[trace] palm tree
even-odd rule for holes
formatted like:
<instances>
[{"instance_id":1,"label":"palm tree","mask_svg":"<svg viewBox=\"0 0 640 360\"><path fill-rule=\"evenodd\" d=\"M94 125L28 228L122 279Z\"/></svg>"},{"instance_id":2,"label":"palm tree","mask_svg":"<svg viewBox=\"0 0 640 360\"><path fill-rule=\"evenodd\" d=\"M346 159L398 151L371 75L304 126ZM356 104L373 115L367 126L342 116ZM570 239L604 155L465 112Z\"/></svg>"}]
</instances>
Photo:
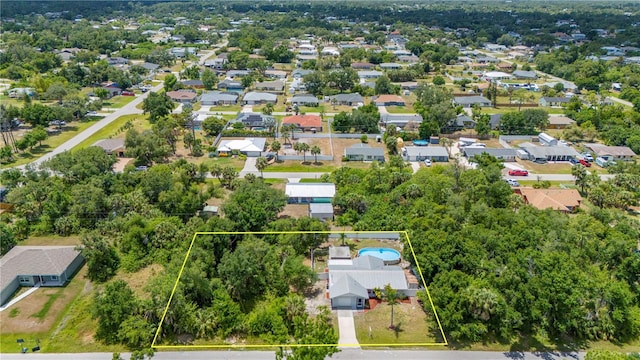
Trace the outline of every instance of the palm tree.
<instances>
[{"instance_id":1,"label":"palm tree","mask_svg":"<svg viewBox=\"0 0 640 360\"><path fill-rule=\"evenodd\" d=\"M268 166L268 162L266 158L261 156L256 159L256 165L255 163L256 168L260 171L261 175L262 178L263 176L263 170Z\"/></svg>"},{"instance_id":2,"label":"palm tree","mask_svg":"<svg viewBox=\"0 0 640 360\"><path fill-rule=\"evenodd\" d=\"M310 147L309 144L305 143L297 143L301 145L299 147L303 154L303 162L307 163L306 162L306 152L309 151Z\"/></svg>"},{"instance_id":3,"label":"palm tree","mask_svg":"<svg viewBox=\"0 0 640 360\"><path fill-rule=\"evenodd\" d=\"M317 154L318 156L321 152L321 149L316 145L314 145L311 149L310 151L313 156L314 154L315 160L314 158L314 163L318 164L317 163Z\"/></svg>"},{"instance_id":4,"label":"palm tree","mask_svg":"<svg viewBox=\"0 0 640 360\"><path fill-rule=\"evenodd\" d=\"M384 288L383 296L383 300L388 302L388 303L391 307L391 319L389 329L395 329L394 320L394 305L398 303L397 289L392 288L390 284L386 284Z\"/></svg>"},{"instance_id":5,"label":"palm tree","mask_svg":"<svg viewBox=\"0 0 640 360\"><path fill-rule=\"evenodd\" d=\"M281 144L279 141L275 140L271 145L271 150L275 152L276 156L276 161L278 161L278 153L281 148Z\"/></svg>"},{"instance_id":6,"label":"palm tree","mask_svg":"<svg viewBox=\"0 0 640 360\"><path fill-rule=\"evenodd\" d=\"M584 194L585 187L587 184L587 175L588 175L586 170L581 164L577 164L572 167L571 172L575 179L575 184L576 186L580 186L582 194L583 192Z\"/></svg>"}]
</instances>

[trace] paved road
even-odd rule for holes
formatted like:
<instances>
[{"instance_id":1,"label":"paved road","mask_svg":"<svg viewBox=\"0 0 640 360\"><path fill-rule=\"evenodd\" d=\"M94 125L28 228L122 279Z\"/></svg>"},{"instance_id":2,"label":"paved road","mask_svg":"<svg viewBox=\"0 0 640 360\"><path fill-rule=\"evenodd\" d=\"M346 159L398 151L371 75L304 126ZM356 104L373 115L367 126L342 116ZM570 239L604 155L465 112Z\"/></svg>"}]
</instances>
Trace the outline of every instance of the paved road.
<instances>
[{"instance_id":1,"label":"paved road","mask_svg":"<svg viewBox=\"0 0 640 360\"><path fill-rule=\"evenodd\" d=\"M71 149L86 139L121 116L131 114L142 114L143 111L136 108L137 105L141 103L147 97L150 92L148 92L136 97L133 101L132 101L115 112L105 116L105 117L55 149L36 160L32 163L34 166L38 166L43 162L50 159L58 154ZM152 88L151 91L155 92L161 89L164 85L160 84Z\"/></svg>"},{"instance_id":2,"label":"paved road","mask_svg":"<svg viewBox=\"0 0 640 360\"><path fill-rule=\"evenodd\" d=\"M562 359L583 360L586 353L532 352L494 352L470 351L404 350L368 350L346 349L326 359L347 360L386 360L390 359L417 360L429 359L436 360L520 360L558 360ZM275 360L274 352L268 351L198 351L176 352L157 352L152 359L157 360L177 360L181 359L196 360L224 359L233 360L239 359L250 360ZM2 360L21 360L25 359L48 360L109 360L113 358L111 353L48 354L41 353L29 354L2 354ZM122 354L123 358L128 359L129 354Z\"/></svg>"}]
</instances>

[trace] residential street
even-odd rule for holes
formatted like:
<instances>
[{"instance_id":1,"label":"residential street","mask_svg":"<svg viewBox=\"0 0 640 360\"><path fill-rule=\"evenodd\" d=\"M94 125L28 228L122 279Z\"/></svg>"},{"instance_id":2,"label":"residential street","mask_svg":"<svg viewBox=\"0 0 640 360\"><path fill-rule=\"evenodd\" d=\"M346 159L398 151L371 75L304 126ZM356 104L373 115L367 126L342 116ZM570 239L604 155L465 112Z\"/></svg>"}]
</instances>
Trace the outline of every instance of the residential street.
<instances>
[{"instance_id":1,"label":"residential street","mask_svg":"<svg viewBox=\"0 0 640 360\"><path fill-rule=\"evenodd\" d=\"M500 352L439 350L366 350L348 349L340 352L327 359L346 360L386 360L391 359L414 360L421 360L425 359L436 360L499 360L503 359L518 360L558 360L563 359L580 360L584 359L585 353L533 352ZM242 359L251 360L272 360L276 358L273 351L237 351L221 350L219 351L157 352L152 359L157 360L174 360L178 359L201 360L219 359L230 360ZM39 360L108 360L112 359L112 353L47 354L41 353L30 353L26 354L2 354L2 360L34 359ZM129 358L129 354L122 354L125 359Z\"/></svg>"}]
</instances>

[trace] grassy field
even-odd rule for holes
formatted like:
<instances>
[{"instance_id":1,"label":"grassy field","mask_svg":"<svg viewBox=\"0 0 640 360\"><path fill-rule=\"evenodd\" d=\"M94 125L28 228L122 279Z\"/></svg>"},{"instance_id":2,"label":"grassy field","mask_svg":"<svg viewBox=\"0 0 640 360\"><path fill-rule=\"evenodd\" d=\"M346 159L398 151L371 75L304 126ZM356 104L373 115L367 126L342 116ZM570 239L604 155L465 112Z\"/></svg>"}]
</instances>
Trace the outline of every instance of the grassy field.
<instances>
[{"instance_id":1,"label":"grassy field","mask_svg":"<svg viewBox=\"0 0 640 360\"><path fill-rule=\"evenodd\" d=\"M145 115L133 114L129 115L125 115L118 118L106 126L101 129L79 144L73 149L80 149L88 147L92 145L97 141L103 139L109 138L116 134L119 128L120 128L128 121L132 121L143 118Z\"/></svg>"},{"instance_id":2,"label":"grassy field","mask_svg":"<svg viewBox=\"0 0 640 360\"><path fill-rule=\"evenodd\" d=\"M239 105L225 105L223 106L211 106L209 109L210 112L240 112L243 106Z\"/></svg>"},{"instance_id":3,"label":"grassy field","mask_svg":"<svg viewBox=\"0 0 640 360\"><path fill-rule=\"evenodd\" d=\"M134 96L116 96L103 102L103 106L107 108L121 108L132 101L137 97Z\"/></svg>"},{"instance_id":4,"label":"grassy field","mask_svg":"<svg viewBox=\"0 0 640 360\"><path fill-rule=\"evenodd\" d=\"M386 303L380 303L372 310L354 315L354 319L356 330L356 336L361 346L365 347L369 344L372 345L433 343L437 340L429 333L426 315L419 304L402 303L394 305L394 321L395 329L389 329L391 317L391 307Z\"/></svg>"},{"instance_id":5,"label":"grassy field","mask_svg":"<svg viewBox=\"0 0 640 360\"><path fill-rule=\"evenodd\" d=\"M530 161L529 161L519 163L531 172L534 177L536 173L537 174L571 174L572 165L570 163L566 162L540 164Z\"/></svg>"},{"instance_id":6,"label":"grassy field","mask_svg":"<svg viewBox=\"0 0 640 360\"><path fill-rule=\"evenodd\" d=\"M210 167L216 164L222 167L230 166L239 171L244 167L245 160L241 159L238 157L218 157L210 158L202 157L202 162L206 163Z\"/></svg>"},{"instance_id":7,"label":"grassy field","mask_svg":"<svg viewBox=\"0 0 640 360\"><path fill-rule=\"evenodd\" d=\"M279 163L275 163L268 166L263 172L331 172L335 170L337 166L331 165L327 165L319 161L317 165L313 163L313 156L308 156L307 159L308 164L303 164L299 161L295 160L289 161L284 161Z\"/></svg>"},{"instance_id":8,"label":"grassy field","mask_svg":"<svg viewBox=\"0 0 640 360\"><path fill-rule=\"evenodd\" d=\"M37 159L56 148L86 129L96 122L73 122L65 126L63 131L55 135L49 137L44 141L42 142L42 146L37 146L33 149L14 155L17 160L9 164L4 164L0 166L0 168L23 165L31 162Z\"/></svg>"},{"instance_id":9,"label":"grassy field","mask_svg":"<svg viewBox=\"0 0 640 360\"><path fill-rule=\"evenodd\" d=\"M389 113L396 114L411 114L416 113L414 109L410 107L394 106L387 106L386 109Z\"/></svg>"}]
</instances>

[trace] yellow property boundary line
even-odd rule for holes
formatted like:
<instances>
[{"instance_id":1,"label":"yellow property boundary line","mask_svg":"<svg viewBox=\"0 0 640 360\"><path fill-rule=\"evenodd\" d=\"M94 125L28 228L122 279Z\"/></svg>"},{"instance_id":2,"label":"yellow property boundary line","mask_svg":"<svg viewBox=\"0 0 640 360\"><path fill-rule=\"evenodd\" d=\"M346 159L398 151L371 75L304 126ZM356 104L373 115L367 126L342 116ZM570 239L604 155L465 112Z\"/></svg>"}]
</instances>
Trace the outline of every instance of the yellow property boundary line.
<instances>
[{"instance_id":1,"label":"yellow property boundary line","mask_svg":"<svg viewBox=\"0 0 640 360\"><path fill-rule=\"evenodd\" d=\"M423 275L408 234L406 231L265 231L261 232L196 232L192 239L184 259L166 306L164 310L150 348L157 349L216 349L247 348L314 347L327 347L331 346L348 347L405 347L428 346L448 346L448 342ZM372 344L244 344L240 345L236 344L189 345L156 345L162 326L184 270L196 239L200 235L251 235L249 234L264 235L295 234L345 234L368 235L362 238L369 238L377 234L397 234L406 238L425 291L442 337L444 342L410 343Z\"/></svg>"}]
</instances>

